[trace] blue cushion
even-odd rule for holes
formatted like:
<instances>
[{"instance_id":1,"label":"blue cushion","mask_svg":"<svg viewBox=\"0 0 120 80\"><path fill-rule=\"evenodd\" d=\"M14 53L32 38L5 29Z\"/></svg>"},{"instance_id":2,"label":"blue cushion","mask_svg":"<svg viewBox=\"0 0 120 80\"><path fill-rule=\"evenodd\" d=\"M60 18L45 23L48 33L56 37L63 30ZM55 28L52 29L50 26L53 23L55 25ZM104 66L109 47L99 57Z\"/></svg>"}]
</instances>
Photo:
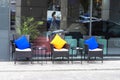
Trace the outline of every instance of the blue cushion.
<instances>
[{"instance_id":1,"label":"blue cushion","mask_svg":"<svg viewBox=\"0 0 120 80\"><path fill-rule=\"evenodd\" d=\"M17 40L14 41L16 46L17 46L17 48L21 49L25 49L30 47L30 45L26 37L24 36L19 37Z\"/></svg>"},{"instance_id":2,"label":"blue cushion","mask_svg":"<svg viewBox=\"0 0 120 80\"><path fill-rule=\"evenodd\" d=\"M90 49L94 49L98 47L98 44L95 38L96 37L92 37L90 38L86 40L85 39L85 44L87 44L89 48Z\"/></svg>"}]
</instances>

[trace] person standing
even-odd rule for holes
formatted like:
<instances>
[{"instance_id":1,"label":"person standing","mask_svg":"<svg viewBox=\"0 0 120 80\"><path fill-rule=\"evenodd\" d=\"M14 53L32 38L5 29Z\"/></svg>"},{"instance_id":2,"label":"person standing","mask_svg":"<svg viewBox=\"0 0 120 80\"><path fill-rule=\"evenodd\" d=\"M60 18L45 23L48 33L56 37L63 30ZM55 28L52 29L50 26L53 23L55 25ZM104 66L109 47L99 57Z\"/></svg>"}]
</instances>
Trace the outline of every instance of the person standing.
<instances>
[{"instance_id":1,"label":"person standing","mask_svg":"<svg viewBox=\"0 0 120 80\"><path fill-rule=\"evenodd\" d=\"M52 14L52 18L50 28L50 30L57 30L58 28L58 26L56 18L56 14L55 10Z\"/></svg>"}]
</instances>

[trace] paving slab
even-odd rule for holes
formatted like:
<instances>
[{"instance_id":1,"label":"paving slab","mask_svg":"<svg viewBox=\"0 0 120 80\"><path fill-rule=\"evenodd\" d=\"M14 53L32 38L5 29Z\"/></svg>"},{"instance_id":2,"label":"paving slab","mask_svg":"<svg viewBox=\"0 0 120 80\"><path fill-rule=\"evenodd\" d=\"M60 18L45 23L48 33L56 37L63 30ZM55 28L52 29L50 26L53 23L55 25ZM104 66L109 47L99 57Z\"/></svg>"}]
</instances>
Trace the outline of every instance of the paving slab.
<instances>
[{"instance_id":1,"label":"paving slab","mask_svg":"<svg viewBox=\"0 0 120 80\"><path fill-rule=\"evenodd\" d=\"M11 61L9 62L0 62L0 72L11 72L9 71L13 72L17 72L15 71L20 72L25 72L30 71L28 72L32 71L30 72L35 71L33 72L37 71L35 72L40 71L82 71L97 70L120 70L120 65L119 67L120 63L120 60L116 60L118 61L104 61L102 64L101 61L90 61L88 64L87 61L83 61L82 65L80 61L74 61L72 65L71 61L69 64L66 62L65 61L61 62L60 61L56 62L55 62L53 65L51 61L46 62L48 63L44 62L43 61L43 65L40 61L39 63L37 62L33 62L33 64L32 64L29 62L17 62L17 64L13 64L15 63Z\"/></svg>"}]
</instances>

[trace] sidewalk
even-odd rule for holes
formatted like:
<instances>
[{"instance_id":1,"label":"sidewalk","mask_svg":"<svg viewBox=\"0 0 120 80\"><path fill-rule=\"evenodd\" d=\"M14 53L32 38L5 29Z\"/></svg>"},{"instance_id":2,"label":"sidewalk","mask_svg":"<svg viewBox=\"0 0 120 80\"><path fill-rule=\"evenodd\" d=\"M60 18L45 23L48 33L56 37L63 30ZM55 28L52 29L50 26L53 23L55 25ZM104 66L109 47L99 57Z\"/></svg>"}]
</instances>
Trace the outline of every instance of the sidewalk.
<instances>
[{"instance_id":1,"label":"sidewalk","mask_svg":"<svg viewBox=\"0 0 120 80\"><path fill-rule=\"evenodd\" d=\"M0 62L0 72L29 72L27 71L31 72L44 71L82 71L97 70L120 70L120 65L119 67L120 63L120 60L115 60L117 61L104 61L102 64L101 61L92 61L88 63L86 62L88 61L83 61L82 65L80 62L81 61L74 61L73 65L70 61L69 65L67 62L55 62L53 65L51 61L49 62L48 60L47 65L45 61L44 61L42 65L41 62L37 63L38 62L34 62L32 65L30 62L17 62L17 64L14 64L14 62Z\"/></svg>"}]
</instances>

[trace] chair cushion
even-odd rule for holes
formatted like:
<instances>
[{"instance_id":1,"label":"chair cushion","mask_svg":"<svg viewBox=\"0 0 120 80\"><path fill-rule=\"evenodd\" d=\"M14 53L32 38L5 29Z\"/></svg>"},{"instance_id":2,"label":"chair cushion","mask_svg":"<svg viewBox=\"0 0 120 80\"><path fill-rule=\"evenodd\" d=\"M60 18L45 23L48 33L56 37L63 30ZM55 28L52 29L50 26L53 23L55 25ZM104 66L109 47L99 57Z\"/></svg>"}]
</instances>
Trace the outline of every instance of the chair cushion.
<instances>
[{"instance_id":1,"label":"chair cushion","mask_svg":"<svg viewBox=\"0 0 120 80\"><path fill-rule=\"evenodd\" d=\"M69 50L64 48L60 49L55 49L54 47L54 51L67 51Z\"/></svg>"},{"instance_id":2,"label":"chair cushion","mask_svg":"<svg viewBox=\"0 0 120 80\"><path fill-rule=\"evenodd\" d=\"M95 38L96 37L92 37L90 38L86 40L85 39L85 44L87 44L89 48L90 49L94 49L98 47L98 44Z\"/></svg>"},{"instance_id":3,"label":"chair cushion","mask_svg":"<svg viewBox=\"0 0 120 80\"><path fill-rule=\"evenodd\" d=\"M19 37L17 40L14 41L16 46L17 46L17 48L21 49L25 49L30 47L30 45L26 37L24 36Z\"/></svg>"},{"instance_id":4,"label":"chair cushion","mask_svg":"<svg viewBox=\"0 0 120 80\"><path fill-rule=\"evenodd\" d=\"M89 49L89 51L102 51L104 49L97 48L95 49Z\"/></svg>"},{"instance_id":5,"label":"chair cushion","mask_svg":"<svg viewBox=\"0 0 120 80\"><path fill-rule=\"evenodd\" d=\"M50 43L57 49L61 49L67 42L63 39L57 34L56 34L52 41Z\"/></svg>"},{"instance_id":6,"label":"chair cushion","mask_svg":"<svg viewBox=\"0 0 120 80\"><path fill-rule=\"evenodd\" d=\"M17 48L14 50L18 51L22 51L20 52L25 51L23 52L31 51L31 48L21 49Z\"/></svg>"}]
</instances>

